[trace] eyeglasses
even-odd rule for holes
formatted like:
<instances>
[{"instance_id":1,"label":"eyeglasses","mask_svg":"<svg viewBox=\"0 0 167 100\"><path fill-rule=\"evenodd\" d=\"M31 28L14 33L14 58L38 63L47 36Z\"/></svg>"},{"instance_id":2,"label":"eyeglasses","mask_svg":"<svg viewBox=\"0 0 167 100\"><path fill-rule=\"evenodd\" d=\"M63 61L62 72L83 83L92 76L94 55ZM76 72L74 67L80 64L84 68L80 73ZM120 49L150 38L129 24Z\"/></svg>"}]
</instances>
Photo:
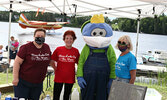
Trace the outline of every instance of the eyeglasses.
<instances>
[{"instance_id":1,"label":"eyeglasses","mask_svg":"<svg viewBox=\"0 0 167 100\"><path fill-rule=\"evenodd\" d=\"M121 45L128 45L124 42L118 41L118 44Z\"/></svg>"}]
</instances>

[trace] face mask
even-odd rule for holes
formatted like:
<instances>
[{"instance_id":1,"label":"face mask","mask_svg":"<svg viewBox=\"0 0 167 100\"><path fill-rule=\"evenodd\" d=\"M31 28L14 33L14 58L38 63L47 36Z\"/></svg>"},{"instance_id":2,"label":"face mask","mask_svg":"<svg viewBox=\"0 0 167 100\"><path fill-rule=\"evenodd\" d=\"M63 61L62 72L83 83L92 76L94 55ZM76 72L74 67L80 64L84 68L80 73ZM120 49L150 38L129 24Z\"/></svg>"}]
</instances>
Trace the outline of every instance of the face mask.
<instances>
[{"instance_id":1,"label":"face mask","mask_svg":"<svg viewBox=\"0 0 167 100\"><path fill-rule=\"evenodd\" d=\"M127 47L128 49L127 45L118 45L119 50L122 52L126 51Z\"/></svg>"},{"instance_id":2,"label":"face mask","mask_svg":"<svg viewBox=\"0 0 167 100\"><path fill-rule=\"evenodd\" d=\"M40 45L44 43L45 42L45 38L41 37L36 37L35 40L36 43Z\"/></svg>"},{"instance_id":3,"label":"face mask","mask_svg":"<svg viewBox=\"0 0 167 100\"><path fill-rule=\"evenodd\" d=\"M102 36L97 37L85 36L83 36L84 40L85 41L87 45L98 48L103 48L109 46L111 42L112 37L100 37Z\"/></svg>"}]
</instances>

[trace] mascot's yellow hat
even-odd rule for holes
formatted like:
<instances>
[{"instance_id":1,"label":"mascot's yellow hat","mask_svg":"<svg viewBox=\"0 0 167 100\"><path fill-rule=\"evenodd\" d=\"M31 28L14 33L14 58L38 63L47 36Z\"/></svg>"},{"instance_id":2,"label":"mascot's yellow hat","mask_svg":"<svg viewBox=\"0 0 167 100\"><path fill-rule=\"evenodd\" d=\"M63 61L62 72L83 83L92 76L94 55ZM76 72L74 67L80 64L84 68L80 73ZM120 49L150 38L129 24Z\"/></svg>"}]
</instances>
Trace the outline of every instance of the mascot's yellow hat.
<instances>
[{"instance_id":1,"label":"mascot's yellow hat","mask_svg":"<svg viewBox=\"0 0 167 100\"><path fill-rule=\"evenodd\" d=\"M90 20L86 21L81 27L81 33L82 31L84 26L89 23L93 24L94 22L96 24L101 23L105 23L103 14L98 14L100 15L95 14L97 15L93 15Z\"/></svg>"},{"instance_id":2,"label":"mascot's yellow hat","mask_svg":"<svg viewBox=\"0 0 167 100\"><path fill-rule=\"evenodd\" d=\"M91 18L90 22L93 23L104 23L104 18L103 14L97 15L98 14L94 15L91 17Z\"/></svg>"}]
</instances>

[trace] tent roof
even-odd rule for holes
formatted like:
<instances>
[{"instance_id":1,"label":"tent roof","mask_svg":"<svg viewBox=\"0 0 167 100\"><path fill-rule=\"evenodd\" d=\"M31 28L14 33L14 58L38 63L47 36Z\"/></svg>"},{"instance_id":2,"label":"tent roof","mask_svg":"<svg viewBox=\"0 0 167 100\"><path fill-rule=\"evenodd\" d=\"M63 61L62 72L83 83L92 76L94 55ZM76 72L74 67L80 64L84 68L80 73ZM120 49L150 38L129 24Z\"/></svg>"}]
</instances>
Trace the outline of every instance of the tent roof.
<instances>
[{"instance_id":1,"label":"tent roof","mask_svg":"<svg viewBox=\"0 0 167 100\"><path fill-rule=\"evenodd\" d=\"M63 14L67 14L67 16L71 16L75 15L80 16L84 16L96 14L104 14L104 16L119 17L137 18L140 10L141 14L140 15L141 18L146 17L154 17L154 15L159 15L165 12L166 10L166 8L167 0L0 0L0 7L2 7L8 10L9 10L10 6L10 1L14 1L12 3L12 10L17 11L37 11L37 10L39 7L41 12L44 9L48 12Z\"/></svg>"}]
</instances>

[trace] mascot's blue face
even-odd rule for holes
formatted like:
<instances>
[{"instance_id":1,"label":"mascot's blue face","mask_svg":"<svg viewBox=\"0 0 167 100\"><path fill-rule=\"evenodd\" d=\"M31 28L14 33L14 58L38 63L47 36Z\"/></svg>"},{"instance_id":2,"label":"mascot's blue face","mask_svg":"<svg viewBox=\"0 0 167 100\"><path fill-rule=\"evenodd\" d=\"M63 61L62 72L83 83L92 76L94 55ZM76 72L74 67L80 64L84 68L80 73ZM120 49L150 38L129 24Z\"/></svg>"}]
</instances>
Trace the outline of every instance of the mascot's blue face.
<instances>
[{"instance_id":1,"label":"mascot's blue face","mask_svg":"<svg viewBox=\"0 0 167 100\"><path fill-rule=\"evenodd\" d=\"M85 25L82 31L82 35L85 36L96 36L109 37L113 35L113 33L112 29L108 24L104 23L96 23L98 24L94 23L89 23Z\"/></svg>"},{"instance_id":2,"label":"mascot's blue face","mask_svg":"<svg viewBox=\"0 0 167 100\"><path fill-rule=\"evenodd\" d=\"M101 16L96 15L95 17L93 16L95 18L91 18L91 20L87 22L86 21L86 25L84 22L84 26L81 28L82 34L87 45L93 49L97 49L106 48L110 45L111 39L112 34L113 36L113 32L111 26L110 26L106 23L104 23L104 18L101 14ZM91 21L92 20L94 21Z\"/></svg>"}]
</instances>

